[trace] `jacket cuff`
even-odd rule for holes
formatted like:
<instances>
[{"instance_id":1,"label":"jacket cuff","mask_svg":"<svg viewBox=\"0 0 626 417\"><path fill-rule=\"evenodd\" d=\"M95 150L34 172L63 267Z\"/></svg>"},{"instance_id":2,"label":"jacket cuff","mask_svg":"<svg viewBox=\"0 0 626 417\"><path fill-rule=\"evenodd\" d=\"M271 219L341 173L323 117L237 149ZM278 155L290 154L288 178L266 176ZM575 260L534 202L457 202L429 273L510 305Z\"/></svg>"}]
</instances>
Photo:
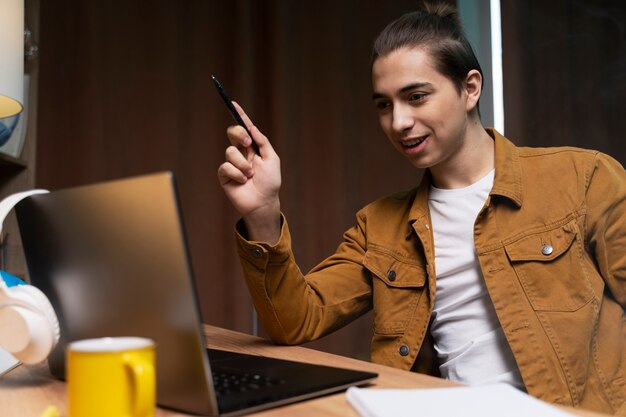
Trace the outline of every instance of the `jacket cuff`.
<instances>
[{"instance_id":1,"label":"jacket cuff","mask_svg":"<svg viewBox=\"0 0 626 417\"><path fill-rule=\"evenodd\" d=\"M269 263L283 263L288 259L291 253L291 238L287 222L285 217L281 212L281 230L279 239L276 244L272 245L265 242L251 241L247 239L248 234L242 218L238 221L235 228L237 247L238 253L241 259L251 263L260 268L264 268Z\"/></svg>"}]
</instances>

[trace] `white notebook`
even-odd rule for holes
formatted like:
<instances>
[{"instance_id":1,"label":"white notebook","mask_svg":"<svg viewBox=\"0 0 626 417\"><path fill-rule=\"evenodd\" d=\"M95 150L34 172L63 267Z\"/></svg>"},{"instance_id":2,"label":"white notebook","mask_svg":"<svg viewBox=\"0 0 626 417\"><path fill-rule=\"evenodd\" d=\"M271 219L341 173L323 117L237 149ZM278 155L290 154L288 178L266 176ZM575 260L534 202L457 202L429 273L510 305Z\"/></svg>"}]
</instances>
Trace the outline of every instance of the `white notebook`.
<instances>
[{"instance_id":1,"label":"white notebook","mask_svg":"<svg viewBox=\"0 0 626 417\"><path fill-rule=\"evenodd\" d=\"M530 416L553 417L572 417L573 415L547 403L541 401L506 384L494 384L484 386L417 389L399 389L349 388L347 392L347 400L362 417L436 416L441 417L526 417Z\"/></svg>"}]
</instances>

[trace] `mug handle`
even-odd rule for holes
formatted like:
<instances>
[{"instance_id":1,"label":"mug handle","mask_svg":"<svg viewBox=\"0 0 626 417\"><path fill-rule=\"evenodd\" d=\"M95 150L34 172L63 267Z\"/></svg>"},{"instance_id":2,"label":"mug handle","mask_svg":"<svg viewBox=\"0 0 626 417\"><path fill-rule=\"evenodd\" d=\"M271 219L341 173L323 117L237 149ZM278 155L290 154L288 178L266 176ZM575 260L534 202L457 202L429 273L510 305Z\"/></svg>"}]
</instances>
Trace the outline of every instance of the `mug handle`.
<instances>
[{"instance_id":1,"label":"mug handle","mask_svg":"<svg viewBox=\"0 0 626 417\"><path fill-rule=\"evenodd\" d=\"M131 408L133 412L132 416L143 417L154 416L148 411L155 405L155 376L154 365L140 356L132 353L125 356L125 362L134 392Z\"/></svg>"}]
</instances>

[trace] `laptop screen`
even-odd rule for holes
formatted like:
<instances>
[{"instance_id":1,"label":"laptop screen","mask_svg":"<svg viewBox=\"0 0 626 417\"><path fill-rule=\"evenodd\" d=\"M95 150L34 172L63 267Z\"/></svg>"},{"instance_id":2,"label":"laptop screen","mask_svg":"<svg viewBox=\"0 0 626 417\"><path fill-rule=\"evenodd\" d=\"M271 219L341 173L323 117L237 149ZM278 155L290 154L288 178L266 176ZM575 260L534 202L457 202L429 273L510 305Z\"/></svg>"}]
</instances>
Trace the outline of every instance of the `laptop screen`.
<instances>
[{"instance_id":1,"label":"laptop screen","mask_svg":"<svg viewBox=\"0 0 626 417\"><path fill-rule=\"evenodd\" d=\"M32 284L40 288L50 299L59 317L61 328L61 341L48 360L53 375L63 378L65 369L65 345L74 340L107 336L142 336L157 340L157 395L159 404L200 414L217 414L215 399L211 397L210 369L204 349L199 312L178 204L173 175L166 172L57 191L27 198L15 207Z\"/></svg>"}]
</instances>

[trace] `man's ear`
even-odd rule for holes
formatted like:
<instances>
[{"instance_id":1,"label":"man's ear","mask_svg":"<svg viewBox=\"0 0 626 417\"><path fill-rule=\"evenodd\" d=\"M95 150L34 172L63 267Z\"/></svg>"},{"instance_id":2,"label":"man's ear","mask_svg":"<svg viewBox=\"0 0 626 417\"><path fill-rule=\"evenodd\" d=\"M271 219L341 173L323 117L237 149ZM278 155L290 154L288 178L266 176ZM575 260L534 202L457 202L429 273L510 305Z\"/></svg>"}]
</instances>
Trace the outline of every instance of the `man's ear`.
<instances>
[{"instance_id":1,"label":"man's ear","mask_svg":"<svg viewBox=\"0 0 626 417\"><path fill-rule=\"evenodd\" d=\"M478 70L473 69L469 71L465 81L465 91L467 95L466 102L466 111L469 113L476 109L482 92L482 76Z\"/></svg>"}]
</instances>

